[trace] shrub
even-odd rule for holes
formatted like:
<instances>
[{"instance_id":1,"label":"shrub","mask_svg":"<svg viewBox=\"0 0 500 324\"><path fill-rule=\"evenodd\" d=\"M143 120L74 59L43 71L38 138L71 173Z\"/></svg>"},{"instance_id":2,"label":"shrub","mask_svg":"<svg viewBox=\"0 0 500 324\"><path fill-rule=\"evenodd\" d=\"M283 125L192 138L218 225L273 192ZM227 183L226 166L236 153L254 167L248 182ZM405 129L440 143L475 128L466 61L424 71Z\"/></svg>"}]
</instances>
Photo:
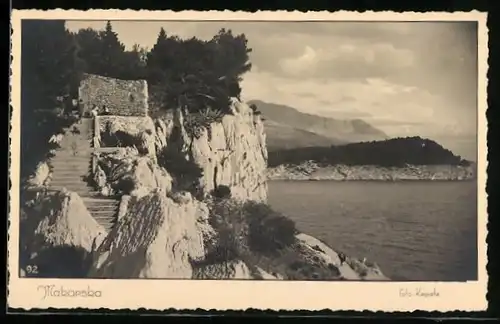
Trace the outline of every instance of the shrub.
<instances>
[{"instance_id":1,"label":"shrub","mask_svg":"<svg viewBox=\"0 0 500 324\"><path fill-rule=\"evenodd\" d=\"M227 248L236 251L236 254L241 256L250 253L258 253L272 255L294 243L296 231L295 225L293 221L274 211L268 206L262 203L251 202L241 203L228 199L223 199L214 203L211 210L210 224L223 239L219 244L227 245Z\"/></svg>"},{"instance_id":2,"label":"shrub","mask_svg":"<svg viewBox=\"0 0 500 324\"><path fill-rule=\"evenodd\" d=\"M128 194L134 190L135 188L135 183L133 179L129 177L125 177L120 179L113 189L124 194Z\"/></svg>"},{"instance_id":3,"label":"shrub","mask_svg":"<svg viewBox=\"0 0 500 324\"><path fill-rule=\"evenodd\" d=\"M180 151L176 145L168 145L162 149L158 156L158 161L160 165L166 169L173 178L175 190L188 191L195 197L199 197L201 193L199 186L199 180L203 174L203 169L191 160L186 159L186 156Z\"/></svg>"},{"instance_id":4,"label":"shrub","mask_svg":"<svg viewBox=\"0 0 500 324\"><path fill-rule=\"evenodd\" d=\"M212 123L221 122L224 115L223 111L218 109L207 108L204 110L192 113L189 113L185 116L184 125L188 134L196 138L200 137L203 129L207 129L210 132L210 126ZM209 137L211 135L209 132Z\"/></svg>"},{"instance_id":5,"label":"shrub","mask_svg":"<svg viewBox=\"0 0 500 324\"><path fill-rule=\"evenodd\" d=\"M207 244L206 260L211 263L217 263L228 262L240 259L246 254L247 246L245 233L247 232L244 214L240 204L227 199L218 201L211 206L209 224L215 229L217 236L214 244Z\"/></svg>"},{"instance_id":6,"label":"shrub","mask_svg":"<svg viewBox=\"0 0 500 324\"><path fill-rule=\"evenodd\" d=\"M245 204L245 209L248 215L249 227L249 245L252 250L266 253L282 249L289 246L295 242L295 235L297 232L294 222L281 214L272 210L269 206L259 203L249 202Z\"/></svg>"},{"instance_id":7,"label":"shrub","mask_svg":"<svg viewBox=\"0 0 500 324\"><path fill-rule=\"evenodd\" d=\"M231 189L227 186L223 185L219 185L213 190L212 195L217 198L222 199L227 199L231 197Z\"/></svg>"}]
</instances>

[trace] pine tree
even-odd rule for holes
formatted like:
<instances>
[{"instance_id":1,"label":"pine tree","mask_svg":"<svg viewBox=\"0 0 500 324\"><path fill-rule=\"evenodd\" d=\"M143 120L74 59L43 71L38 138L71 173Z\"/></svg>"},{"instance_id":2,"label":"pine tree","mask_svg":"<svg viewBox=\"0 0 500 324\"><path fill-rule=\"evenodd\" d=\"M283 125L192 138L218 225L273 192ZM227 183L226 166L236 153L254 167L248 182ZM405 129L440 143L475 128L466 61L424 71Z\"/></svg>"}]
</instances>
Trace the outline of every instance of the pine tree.
<instances>
[{"instance_id":1,"label":"pine tree","mask_svg":"<svg viewBox=\"0 0 500 324\"><path fill-rule=\"evenodd\" d=\"M88 28L79 30L75 35L75 40L77 44L78 48L78 58L85 63L83 68L86 73L96 74L100 74L102 71L102 58L101 60L102 44L101 35L96 31L92 29Z\"/></svg>"},{"instance_id":2,"label":"pine tree","mask_svg":"<svg viewBox=\"0 0 500 324\"><path fill-rule=\"evenodd\" d=\"M250 70L249 55L251 51L247 46L247 41L244 35L234 36L231 31L222 30L210 41L203 41L194 37L190 39L182 40L173 36L168 37L163 28L159 32L156 43L148 55L147 65L148 75L148 81L151 87L152 97L164 109L172 109L183 106L192 112L198 112L210 107L225 112L229 112L229 97L239 97L241 90L239 83L241 79L241 75Z\"/></svg>"},{"instance_id":3,"label":"pine tree","mask_svg":"<svg viewBox=\"0 0 500 324\"><path fill-rule=\"evenodd\" d=\"M126 62L125 47L119 40L117 34L113 31L112 26L110 21L107 22L104 32L101 33L101 42L102 42L100 55L101 63L101 70L100 74L104 76L119 78L122 78L126 68Z\"/></svg>"}]
</instances>

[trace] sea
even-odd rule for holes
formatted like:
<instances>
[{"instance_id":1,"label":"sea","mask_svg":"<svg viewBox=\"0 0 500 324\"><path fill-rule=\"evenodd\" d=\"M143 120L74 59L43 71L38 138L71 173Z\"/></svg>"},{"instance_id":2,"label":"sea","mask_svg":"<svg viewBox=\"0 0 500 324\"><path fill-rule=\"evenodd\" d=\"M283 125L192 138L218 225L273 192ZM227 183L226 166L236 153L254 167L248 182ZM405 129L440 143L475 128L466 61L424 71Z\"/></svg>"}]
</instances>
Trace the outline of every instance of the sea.
<instances>
[{"instance_id":1,"label":"sea","mask_svg":"<svg viewBox=\"0 0 500 324\"><path fill-rule=\"evenodd\" d=\"M477 280L478 255L477 250L477 185L475 181L415 181L393 182L363 181L269 181L269 194L268 201L272 208L294 220L299 231L309 234L323 241L335 250L344 252L346 255L377 263L384 274L393 280L410 281L456 281Z\"/></svg>"}]
</instances>

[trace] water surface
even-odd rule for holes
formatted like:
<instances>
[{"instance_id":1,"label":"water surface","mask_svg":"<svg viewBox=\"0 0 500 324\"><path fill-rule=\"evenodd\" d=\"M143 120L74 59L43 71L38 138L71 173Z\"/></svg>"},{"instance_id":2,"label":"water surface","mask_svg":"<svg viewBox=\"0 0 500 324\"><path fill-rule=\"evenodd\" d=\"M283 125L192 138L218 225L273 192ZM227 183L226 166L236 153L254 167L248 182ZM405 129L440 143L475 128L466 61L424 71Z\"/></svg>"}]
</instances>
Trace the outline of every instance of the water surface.
<instances>
[{"instance_id":1,"label":"water surface","mask_svg":"<svg viewBox=\"0 0 500 324\"><path fill-rule=\"evenodd\" d=\"M429 182L425 181L411 182L396 182L356 181L348 182L326 181L269 181L269 203L274 209L283 213L295 221L299 230L312 235L324 241L334 249L342 251L348 255L375 261L386 275L396 280L456 281L477 280L477 206L476 183L472 181L460 182Z\"/></svg>"}]
</instances>

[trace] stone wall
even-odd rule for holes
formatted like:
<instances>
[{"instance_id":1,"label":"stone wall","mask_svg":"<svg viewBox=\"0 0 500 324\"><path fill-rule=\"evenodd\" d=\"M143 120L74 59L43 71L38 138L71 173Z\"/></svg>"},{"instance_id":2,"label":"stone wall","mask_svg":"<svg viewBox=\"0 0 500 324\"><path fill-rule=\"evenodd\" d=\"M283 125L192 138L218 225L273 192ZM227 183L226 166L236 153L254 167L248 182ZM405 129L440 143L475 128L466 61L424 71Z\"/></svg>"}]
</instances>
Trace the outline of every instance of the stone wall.
<instances>
[{"instance_id":1,"label":"stone wall","mask_svg":"<svg viewBox=\"0 0 500 324\"><path fill-rule=\"evenodd\" d=\"M89 112L96 106L102 109L105 106L109 111L109 115L124 116L147 116L148 112L148 89L146 80L123 80L88 74L85 74L80 84L79 91L79 102L81 110L85 113Z\"/></svg>"}]
</instances>

